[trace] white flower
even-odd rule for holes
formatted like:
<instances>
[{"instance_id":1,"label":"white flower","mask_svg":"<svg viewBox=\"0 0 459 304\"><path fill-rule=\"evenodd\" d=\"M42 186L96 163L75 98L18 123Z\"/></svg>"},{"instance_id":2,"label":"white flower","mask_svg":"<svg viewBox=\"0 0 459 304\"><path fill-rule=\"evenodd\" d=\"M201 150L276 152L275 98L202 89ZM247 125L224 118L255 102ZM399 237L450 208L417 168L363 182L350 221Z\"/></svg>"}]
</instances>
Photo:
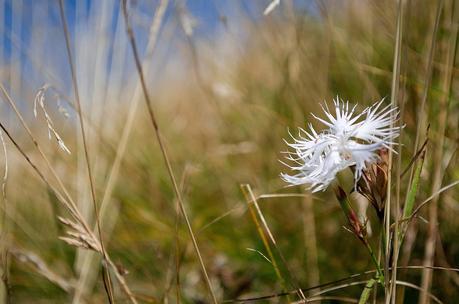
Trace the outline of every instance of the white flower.
<instances>
[{"instance_id":1,"label":"white flower","mask_svg":"<svg viewBox=\"0 0 459 304\"><path fill-rule=\"evenodd\" d=\"M323 119L314 115L314 117L329 128L319 133L309 123L309 131L299 128L299 138L291 136L295 142L287 144L295 150L295 152L287 152L287 159L295 164L287 166L297 173L292 175L281 173L282 179L291 185L297 185L306 184L312 192L324 191L335 178L337 173L351 166L355 166L355 184L359 179L366 166L378 160L377 152L382 148L391 149L392 142L399 134L400 128L392 126L398 113L397 107L392 109L390 105L381 108L383 100L355 115L355 106L350 109L348 102L344 102L337 97L334 101L335 111L335 116L332 115L326 104L323 109L327 119Z\"/></svg>"}]
</instances>

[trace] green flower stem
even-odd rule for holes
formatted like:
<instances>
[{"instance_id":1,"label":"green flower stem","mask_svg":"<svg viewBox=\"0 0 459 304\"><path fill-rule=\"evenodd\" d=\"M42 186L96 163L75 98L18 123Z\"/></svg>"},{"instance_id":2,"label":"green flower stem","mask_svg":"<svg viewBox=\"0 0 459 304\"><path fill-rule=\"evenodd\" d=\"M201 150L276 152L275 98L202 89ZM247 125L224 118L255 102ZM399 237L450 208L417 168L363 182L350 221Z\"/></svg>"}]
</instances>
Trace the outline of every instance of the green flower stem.
<instances>
[{"instance_id":1,"label":"green flower stem","mask_svg":"<svg viewBox=\"0 0 459 304\"><path fill-rule=\"evenodd\" d=\"M378 283L379 281L382 285L384 281L384 275L381 267L370 245L366 238L363 241L372 259L372 260L376 267L378 276L377 275Z\"/></svg>"},{"instance_id":2,"label":"green flower stem","mask_svg":"<svg viewBox=\"0 0 459 304\"><path fill-rule=\"evenodd\" d=\"M351 205L350 204L348 197L344 190L339 186L335 190L336 196L345 215L348 220L351 230L363 243L367 249L377 270L377 277L379 282L383 285L384 279L384 275L380 265L367 239L364 225L361 223Z\"/></svg>"}]
</instances>

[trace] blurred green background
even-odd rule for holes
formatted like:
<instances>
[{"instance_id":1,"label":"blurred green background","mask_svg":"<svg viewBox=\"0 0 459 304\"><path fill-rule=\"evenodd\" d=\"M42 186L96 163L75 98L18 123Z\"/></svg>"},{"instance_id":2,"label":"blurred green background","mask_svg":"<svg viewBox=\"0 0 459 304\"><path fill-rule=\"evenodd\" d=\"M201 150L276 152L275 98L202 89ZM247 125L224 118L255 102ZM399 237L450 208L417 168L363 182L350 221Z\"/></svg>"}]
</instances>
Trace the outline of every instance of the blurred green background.
<instances>
[{"instance_id":1,"label":"blurred green background","mask_svg":"<svg viewBox=\"0 0 459 304\"><path fill-rule=\"evenodd\" d=\"M362 109L383 98L390 104L398 12L403 14L400 78L400 90L396 100L401 110L400 124L405 124L400 140L400 169L406 168L413 156L416 133L423 114L430 127L427 153L416 205L441 187L458 180L459 111L456 48L459 14L457 1L402 1L402 10L396 1L282 1L269 15L262 15L270 1L136 1L131 1L129 9L155 113L213 286L220 301L274 294L299 286L303 288L331 282L374 268L369 257L357 239L342 227L347 223L331 190L312 195L302 187L287 187L278 175L289 170L280 162L287 147L283 139L310 122L320 129L309 112L322 116L320 104L339 96ZM184 303L209 303L208 293L183 218L176 215L176 199L145 106L118 1L68 1L66 5L79 88L87 130L90 160L95 179L97 201L101 207L104 242L113 260L126 272L125 279L141 303L175 303L177 289ZM0 81L13 98L39 142L90 223L94 221L84 157L58 5L57 1L0 0ZM98 264L101 259L86 250L76 249L57 239L66 233L56 216L68 216L53 195L6 139L8 173L5 196L2 200L2 272L9 271L8 280L2 280L10 287L11 303L102 303L107 301ZM436 202L438 209L434 265L454 269L459 263L458 187L443 192ZM287 286L277 278L250 214L240 185L250 183L262 211L287 264L274 252ZM429 214L427 206L413 222L400 256L399 265L422 265L425 254ZM1 120L45 175L51 176L8 104L1 102ZM454 271L434 271L430 292L446 303L459 302L459 274ZM72 153L67 155L48 134L43 114L33 117L33 102L38 90L47 84L45 105L58 131ZM381 227L374 213L360 197L354 203L362 216L368 215L372 243L376 248ZM338 299L319 298L324 303L336 303L359 298L363 285L342 288L325 294ZM399 279L421 286L422 269L400 271ZM417 303L419 291L408 287L400 303ZM165 11L156 34L154 27L155 13L165 4ZM117 300L121 303L128 301L114 279ZM410 174L401 179L402 203ZM260 302L285 303L286 296ZM368 279L366 275L346 282ZM425 95L426 105L420 108Z\"/></svg>"}]
</instances>

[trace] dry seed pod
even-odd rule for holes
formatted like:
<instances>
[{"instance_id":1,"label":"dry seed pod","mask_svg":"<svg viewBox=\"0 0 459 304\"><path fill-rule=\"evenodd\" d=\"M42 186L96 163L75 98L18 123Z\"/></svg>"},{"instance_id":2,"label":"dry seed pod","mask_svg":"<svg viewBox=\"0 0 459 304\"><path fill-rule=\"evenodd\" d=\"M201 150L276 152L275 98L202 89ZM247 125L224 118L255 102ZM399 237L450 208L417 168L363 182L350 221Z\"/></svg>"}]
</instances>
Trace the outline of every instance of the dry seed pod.
<instances>
[{"instance_id":1,"label":"dry seed pod","mask_svg":"<svg viewBox=\"0 0 459 304\"><path fill-rule=\"evenodd\" d=\"M349 226L347 229L362 241L365 241L367 233L366 228L366 222L362 223L350 204L348 196L344 190L338 185L335 189L335 195L338 200L343 211L348 221Z\"/></svg>"},{"instance_id":2,"label":"dry seed pod","mask_svg":"<svg viewBox=\"0 0 459 304\"><path fill-rule=\"evenodd\" d=\"M375 209L379 219L383 220L382 219L384 216L384 212L387 189L388 171L388 150L384 148L378 151L379 159L376 163L370 164L363 172L362 176L357 183L357 191L365 197L372 204Z\"/></svg>"}]
</instances>

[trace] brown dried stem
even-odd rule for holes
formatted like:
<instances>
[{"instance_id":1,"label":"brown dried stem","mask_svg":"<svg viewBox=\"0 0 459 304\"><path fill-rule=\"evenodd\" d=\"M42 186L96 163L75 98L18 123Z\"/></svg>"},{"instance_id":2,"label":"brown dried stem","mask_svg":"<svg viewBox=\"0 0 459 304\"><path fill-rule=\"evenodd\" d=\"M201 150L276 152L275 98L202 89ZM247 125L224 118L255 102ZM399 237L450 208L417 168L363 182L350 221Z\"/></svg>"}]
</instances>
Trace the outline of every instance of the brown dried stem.
<instances>
[{"instance_id":1,"label":"brown dried stem","mask_svg":"<svg viewBox=\"0 0 459 304\"><path fill-rule=\"evenodd\" d=\"M142 66L140 61L133 31L129 21L127 6L127 0L121 0L123 14L125 21L127 32L129 38L133 53L136 66L139 76L149 117L153 127L157 141L159 145L164 161L180 207L181 212L184 218L196 253L212 299L213 303L217 304L218 303L209 278L200 250L184 205L183 199L180 191L166 150L152 106L150 96L147 89L144 77Z\"/></svg>"},{"instance_id":2,"label":"brown dried stem","mask_svg":"<svg viewBox=\"0 0 459 304\"><path fill-rule=\"evenodd\" d=\"M100 224L99 212L97 206L94 182L93 176L90 163L87 141L83 116L82 115L82 110L76 74L70 43L70 38L64 7L63 0L59 0L59 4L61 20L63 27L66 44L66 47L71 74L73 85L77 111L79 120L80 129L82 137L84 153L91 193L92 200L97 227L102 253L104 260L107 260L107 255L104 244ZM103 279L108 298L110 303L114 303L114 293L108 269L107 269L103 263Z\"/></svg>"}]
</instances>

